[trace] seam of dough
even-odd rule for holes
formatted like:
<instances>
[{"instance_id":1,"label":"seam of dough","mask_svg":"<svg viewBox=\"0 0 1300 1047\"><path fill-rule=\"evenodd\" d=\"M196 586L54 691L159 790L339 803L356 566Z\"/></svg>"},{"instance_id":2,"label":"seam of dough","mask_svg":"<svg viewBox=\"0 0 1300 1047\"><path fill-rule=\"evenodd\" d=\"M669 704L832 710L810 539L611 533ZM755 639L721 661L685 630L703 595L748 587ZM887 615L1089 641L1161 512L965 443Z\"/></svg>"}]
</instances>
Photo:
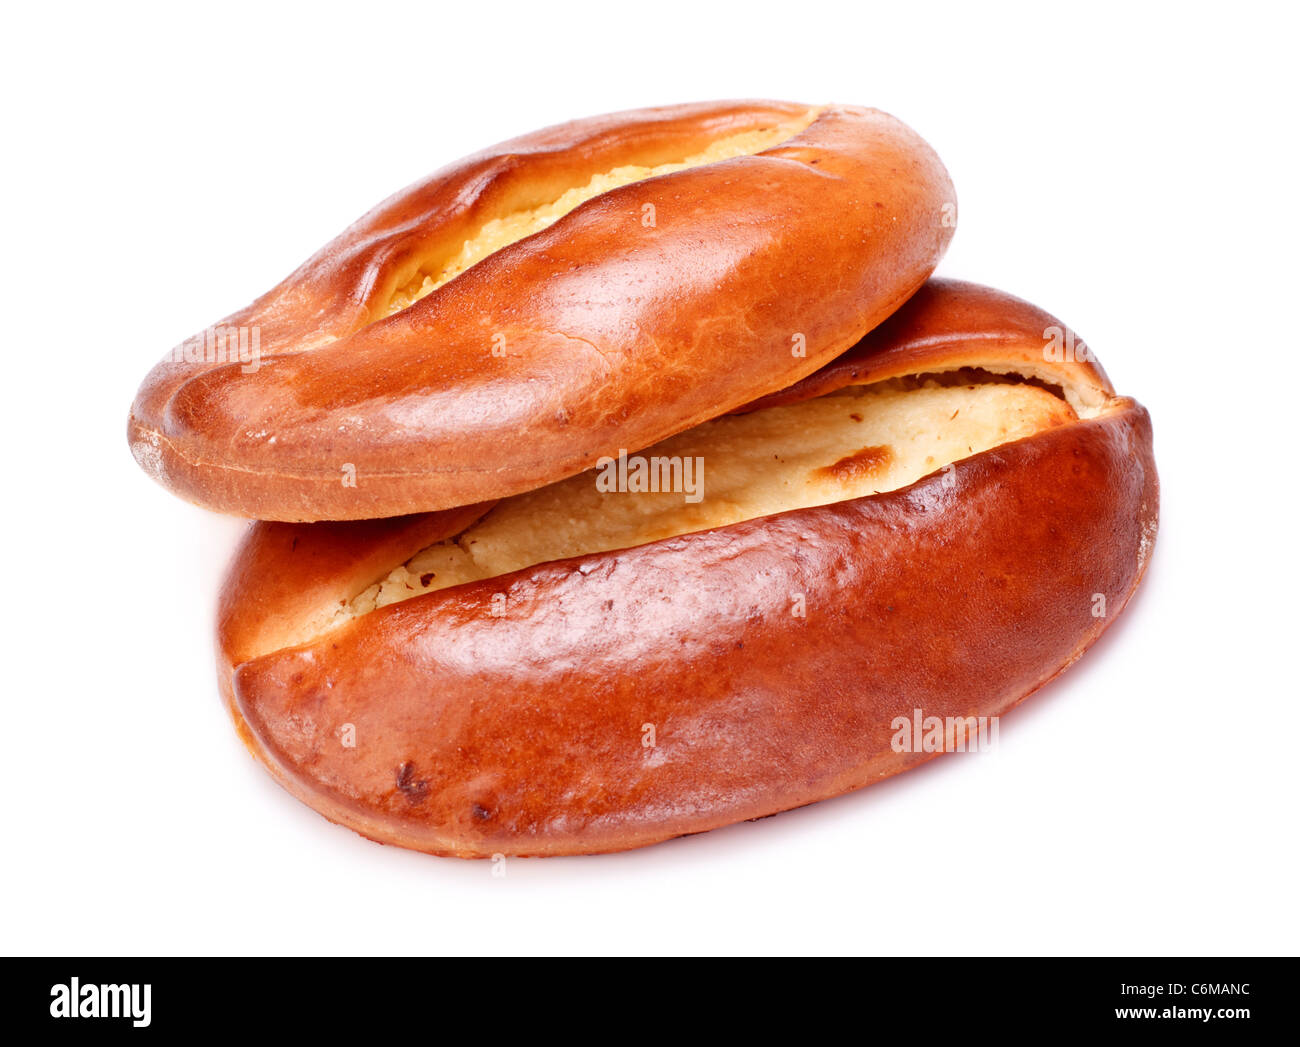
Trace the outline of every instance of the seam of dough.
<instances>
[{"instance_id":1,"label":"seam of dough","mask_svg":"<svg viewBox=\"0 0 1300 1047\"><path fill-rule=\"evenodd\" d=\"M797 118L715 139L706 149L677 160L652 166L626 165L593 174L584 185L569 188L550 202L487 219L450 257L436 255L420 264L416 273L398 287L377 314L381 318L393 315L411 306L487 257L507 246L544 230L584 203L615 189L665 175L745 156L751 156L779 146L808 127L820 113L821 109L811 109Z\"/></svg>"},{"instance_id":2,"label":"seam of dough","mask_svg":"<svg viewBox=\"0 0 1300 1047\"><path fill-rule=\"evenodd\" d=\"M627 490L600 490L600 468L503 500L459 534L429 546L349 600L341 600L324 632L379 608L445 588L496 577L545 562L625 548L775 514L897 490L968 456L1080 419L1063 398L1034 384L991 380L956 384L949 378L919 377L844 388L806 401L711 420L628 457ZM643 485L661 488L636 491L631 475L636 459L647 463L641 471ZM604 470L606 481L616 476L617 464Z\"/></svg>"}]
</instances>

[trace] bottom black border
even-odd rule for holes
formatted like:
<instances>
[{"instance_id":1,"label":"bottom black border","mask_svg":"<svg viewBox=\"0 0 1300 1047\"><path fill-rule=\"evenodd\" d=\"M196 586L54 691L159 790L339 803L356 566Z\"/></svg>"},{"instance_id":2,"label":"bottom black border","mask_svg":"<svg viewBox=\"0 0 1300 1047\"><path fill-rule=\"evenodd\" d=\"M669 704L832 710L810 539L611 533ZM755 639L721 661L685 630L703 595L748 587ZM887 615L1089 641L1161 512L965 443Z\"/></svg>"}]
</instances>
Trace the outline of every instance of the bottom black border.
<instances>
[{"instance_id":1,"label":"bottom black border","mask_svg":"<svg viewBox=\"0 0 1300 1047\"><path fill-rule=\"evenodd\" d=\"M339 1038L351 1034L450 1037L499 1034L519 1028L534 1036L686 1035L689 1025L721 1032L757 1023L760 1034L782 1035L769 1021L788 1015L804 1027L799 1039L922 1033L1087 1032L1137 1036L1203 1030L1238 1040L1268 1030L1273 1037L1295 1025L1295 958L1022 958L786 960L556 960L215 958L30 958L5 960L4 1015L11 1022L39 1025L41 1034L139 1038L195 1031L244 1035L282 1031ZM144 985L149 985L148 1026L137 1026L133 1017L54 1017L50 1009L66 1010L75 978L87 1010L97 1002L127 999L119 990L105 995L86 986L140 986L133 999L142 1006ZM1215 1013L1208 1020L1185 1013L1208 1008Z\"/></svg>"}]
</instances>

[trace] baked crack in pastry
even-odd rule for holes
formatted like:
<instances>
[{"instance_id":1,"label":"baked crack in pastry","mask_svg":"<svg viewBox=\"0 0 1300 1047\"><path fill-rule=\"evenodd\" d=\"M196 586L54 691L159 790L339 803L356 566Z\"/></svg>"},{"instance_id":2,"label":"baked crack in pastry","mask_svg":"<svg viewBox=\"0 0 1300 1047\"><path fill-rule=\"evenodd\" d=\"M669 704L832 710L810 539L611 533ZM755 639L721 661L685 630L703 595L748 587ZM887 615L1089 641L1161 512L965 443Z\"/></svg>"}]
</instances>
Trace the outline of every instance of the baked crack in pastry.
<instances>
[{"instance_id":1,"label":"baked crack in pastry","mask_svg":"<svg viewBox=\"0 0 1300 1047\"><path fill-rule=\"evenodd\" d=\"M379 205L256 302L176 347L145 379L131 412L127 434L135 457L148 473L180 496L215 510L277 521L352 520L442 509L519 494L582 472L623 447L636 451L811 375L891 314L933 271L955 228L955 197L946 172L929 146L901 122L876 110L770 102L726 102L650 109L586 119L525 135L451 165Z\"/></svg>"},{"instance_id":2,"label":"baked crack in pastry","mask_svg":"<svg viewBox=\"0 0 1300 1047\"><path fill-rule=\"evenodd\" d=\"M780 812L870 784L934 756L921 745L898 746L898 721L996 718L1069 666L1125 607L1146 567L1157 528L1158 488L1147 412L1116 391L1084 346L1055 318L1017 299L976 285L933 280L865 339L803 380L626 457L503 499L397 519L313 524L259 523L250 528L222 590L218 632L221 684L241 738L285 788L324 815L373 839L446 856L557 855L622 850Z\"/></svg>"}]
</instances>

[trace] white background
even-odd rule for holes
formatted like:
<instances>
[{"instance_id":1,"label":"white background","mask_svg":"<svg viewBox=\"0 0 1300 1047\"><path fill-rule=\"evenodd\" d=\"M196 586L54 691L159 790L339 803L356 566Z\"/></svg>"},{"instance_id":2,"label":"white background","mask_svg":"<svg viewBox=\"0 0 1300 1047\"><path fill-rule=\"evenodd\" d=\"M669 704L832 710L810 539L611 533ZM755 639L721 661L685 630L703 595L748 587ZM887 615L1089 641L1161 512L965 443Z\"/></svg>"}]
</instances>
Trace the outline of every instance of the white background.
<instances>
[{"instance_id":1,"label":"white background","mask_svg":"<svg viewBox=\"0 0 1300 1047\"><path fill-rule=\"evenodd\" d=\"M5 819L0 948L17 953L828 952L905 953L1268 953L1297 951L1296 595L1295 74L1285 5L1234 4L1219 18L1183 5L1042 5L552 3L242 7L10 10L4 48L5 535L8 565L0 770ZM873 789L778 817L615 857L511 862L500 880L482 863L442 860L372 844L328 823L278 789L236 740L217 697L210 642L215 585L243 524L190 507L153 484L131 461L123 431L136 384L169 347L255 297L382 197L466 152L533 128L598 111L728 96L874 104L910 122L944 157L960 194L960 229L939 272L1000 286L1052 310L1088 339L1119 388L1151 409L1163 486L1162 529L1146 585L1127 613L1079 665L1004 721L996 755L950 757Z\"/></svg>"}]
</instances>

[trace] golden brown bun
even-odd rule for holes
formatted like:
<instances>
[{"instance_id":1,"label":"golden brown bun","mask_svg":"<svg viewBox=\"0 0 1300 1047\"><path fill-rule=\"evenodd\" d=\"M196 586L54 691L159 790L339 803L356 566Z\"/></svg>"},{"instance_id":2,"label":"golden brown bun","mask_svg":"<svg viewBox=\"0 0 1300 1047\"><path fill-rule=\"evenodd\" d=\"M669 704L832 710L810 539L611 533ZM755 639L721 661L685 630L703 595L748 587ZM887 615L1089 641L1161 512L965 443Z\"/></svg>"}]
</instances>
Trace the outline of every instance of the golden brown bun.
<instances>
[{"instance_id":1,"label":"golden brown bun","mask_svg":"<svg viewBox=\"0 0 1300 1047\"><path fill-rule=\"evenodd\" d=\"M430 543L460 532L490 506L366 523L255 524L237 555L221 597L218 636L222 688L245 742L283 786L326 817L375 840L448 856L553 855L621 850L763 816L843 793L914 766L932 754L894 751L895 717L999 716L1072 663L1123 609L1145 569L1156 531L1158 492L1148 415L1135 401L1115 396L1094 364L1046 363L1046 375L1078 401L1101 400L1077 418L958 461L902 489L535 566L387 605L310 639L328 613ZM971 285L937 281L909 302L855 364L891 373L909 359L923 371L1002 365L1009 357L1041 369L1050 316L1018 300ZM655 746L642 745L651 724ZM798 596L807 614L791 613Z\"/></svg>"},{"instance_id":2,"label":"golden brown bun","mask_svg":"<svg viewBox=\"0 0 1300 1047\"><path fill-rule=\"evenodd\" d=\"M981 285L938 277L927 282L908 303L841 356L803 380L737 410L746 411L800 401L851 384L864 384L902 376L975 367L991 372L1023 375L1061 387L1065 398L1080 409L1097 408L1115 394L1110 380L1083 340L1052 315L1015 296Z\"/></svg>"},{"instance_id":3,"label":"golden brown bun","mask_svg":"<svg viewBox=\"0 0 1300 1047\"><path fill-rule=\"evenodd\" d=\"M897 308L931 273L953 232L955 199L946 171L929 146L905 125L879 111L839 106L818 109L778 102L727 102L641 110L582 120L515 139L454 164L382 203L259 300L213 327L257 336L261 356L249 362L186 362L184 346L155 367L139 390L127 431L134 455L147 472L179 495L215 510L274 520L355 520L465 505L528 490L586 469L601 455L645 446L802 379L845 350ZM408 282L476 236L486 222L523 213L622 165L654 166L694 155L720 140L804 124L806 128L777 147L628 184L596 196L536 234L502 248L402 311L385 315Z\"/></svg>"}]
</instances>

